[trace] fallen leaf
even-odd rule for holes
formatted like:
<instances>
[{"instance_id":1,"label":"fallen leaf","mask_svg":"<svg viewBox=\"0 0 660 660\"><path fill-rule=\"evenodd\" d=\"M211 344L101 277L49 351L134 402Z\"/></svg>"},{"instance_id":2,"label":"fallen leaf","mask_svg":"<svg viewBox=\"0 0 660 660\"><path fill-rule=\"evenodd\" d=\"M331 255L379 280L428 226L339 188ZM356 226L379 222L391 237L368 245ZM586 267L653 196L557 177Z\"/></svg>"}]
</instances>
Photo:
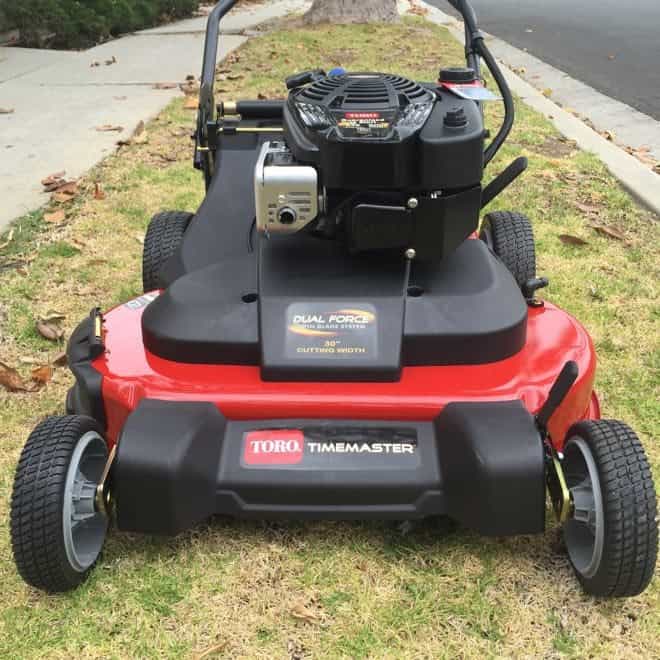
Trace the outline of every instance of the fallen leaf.
<instances>
[{"instance_id":1,"label":"fallen leaf","mask_svg":"<svg viewBox=\"0 0 660 660\"><path fill-rule=\"evenodd\" d=\"M66 216L65 212L62 210L58 210L53 212L44 214L44 220L49 223L56 224L60 224L65 220Z\"/></svg>"},{"instance_id":2,"label":"fallen leaf","mask_svg":"<svg viewBox=\"0 0 660 660\"><path fill-rule=\"evenodd\" d=\"M52 361L53 366L58 367L62 367L67 366L68 362L67 354L63 351L56 355L56 356Z\"/></svg>"},{"instance_id":3,"label":"fallen leaf","mask_svg":"<svg viewBox=\"0 0 660 660\"><path fill-rule=\"evenodd\" d=\"M615 136L614 132L606 130L601 132L601 134L605 139L609 141L613 141L615 140Z\"/></svg>"},{"instance_id":4,"label":"fallen leaf","mask_svg":"<svg viewBox=\"0 0 660 660\"><path fill-rule=\"evenodd\" d=\"M4 115L7 114L13 114L14 112L14 108L12 108L0 107L0 114Z\"/></svg>"},{"instance_id":5,"label":"fallen leaf","mask_svg":"<svg viewBox=\"0 0 660 660\"><path fill-rule=\"evenodd\" d=\"M18 372L13 368L1 362L0 363L0 383L6 390L11 392L28 391L28 388Z\"/></svg>"},{"instance_id":6,"label":"fallen leaf","mask_svg":"<svg viewBox=\"0 0 660 660\"><path fill-rule=\"evenodd\" d=\"M41 180L41 184L45 186L51 185L56 182L62 180L65 175L66 171L61 171L49 175Z\"/></svg>"},{"instance_id":7,"label":"fallen leaf","mask_svg":"<svg viewBox=\"0 0 660 660\"><path fill-rule=\"evenodd\" d=\"M199 98L195 96L187 96L184 105L184 109L193 110L197 110L199 107Z\"/></svg>"},{"instance_id":8,"label":"fallen leaf","mask_svg":"<svg viewBox=\"0 0 660 660\"><path fill-rule=\"evenodd\" d=\"M133 133L133 136L137 136L141 134L145 131L145 124L143 120L140 120L137 125Z\"/></svg>"},{"instance_id":9,"label":"fallen leaf","mask_svg":"<svg viewBox=\"0 0 660 660\"><path fill-rule=\"evenodd\" d=\"M116 63L117 61L116 57L113 55L110 59L106 60L105 61L105 65L108 66L109 66Z\"/></svg>"},{"instance_id":10,"label":"fallen leaf","mask_svg":"<svg viewBox=\"0 0 660 660\"><path fill-rule=\"evenodd\" d=\"M153 84L153 89L160 90L166 90L173 89L177 87L177 83L167 82L161 82Z\"/></svg>"},{"instance_id":11,"label":"fallen leaf","mask_svg":"<svg viewBox=\"0 0 660 660\"><path fill-rule=\"evenodd\" d=\"M297 600L290 609L290 613L294 618L311 623L318 622L320 619L319 615L314 611L305 605L302 600Z\"/></svg>"},{"instance_id":12,"label":"fallen leaf","mask_svg":"<svg viewBox=\"0 0 660 660\"><path fill-rule=\"evenodd\" d=\"M92 68L100 66L100 62L98 61L92 61L90 64L90 68Z\"/></svg>"},{"instance_id":13,"label":"fallen leaf","mask_svg":"<svg viewBox=\"0 0 660 660\"><path fill-rule=\"evenodd\" d=\"M114 96L113 99L119 101L123 101L127 100L128 97L126 96Z\"/></svg>"},{"instance_id":14,"label":"fallen leaf","mask_svg":"<svg viewBox=\"0 0 660 660\"><path fill-rule=\"evenodd\" d=\"M59 185L55 184L55 187L50 191L73 195L77 194L78 190L78 185L76 181L62 181Z\"/></svg>"},{"instance_id":15,"label":"fallen leaf","mask_svg":"<svg viewBox=\"0 0 660 660\"><path fill-rule=\"evenodd\" d=\"M587 214L598 214L600 210L598 207L592 205L586 204L576 201L575 200L574 204L579 210Z\"/></svg>"},{"instance_id":16,"label":"fallen leaf","mask_svg":"<svg viewBox=\"0 0 660 660\"><path fill-rule=\"evenodd\" d=\"M218 653L222 652L227 646L229 642L225 641L215 645L206 649L198 654L194 656L196 660L202 660Z\"/></svg>"},{"instance_id":17,"label":"fallen leaf","mask_svg":"<svg viewBox=\"0 0 660 660\"><path fill-rule=\"evenodd\" d=\"M98 132L119 132L123 131L123 126L107 124L105 125L98 126L94 129Z\"/></svg>"},{"instance_id":18,"label":"fallen leaf","mask_svg":"<svg viewBox=\"0 0 660 660\"><path fill-rule=\"evenodd\" d=\"M551 88L547 88L542 91L543 95L548 98L551 97L552 93L553 90Z\"/></svg>"},{"instance_id":19,"label":"fallen leaf","mask_svg":"<svg viewBox=\"0 0 660 660\"><path fill-rule=\"evenodd\" d=\"M588 226L598 233L606 237L621 241L629 245L631 244L622 233L615 229L601 225L591 224Z\"/></svg>"},{"instance_id":20,"label":"fallen leaf","mask_svg":"<svg viewBox=\"0 0 660 660\"><path fill-rule=\"evenodd\" d=\"M21 356L20 358L19 356L19 361L23 364L29 365L33 365L38 363L38 359L28 356Z\"/></svg>"},{"instance_id":21,"label":"fallen leaf","mask_svg":"<svg viewBox=\"0 0 660 660\"><path fill-rule=\"evenodd\" d=\"M576 236L565 234L560 234L559 238L561 242L568 245L582 246L588 244L588 242L581 238Z\"/></svg>"},{"instance_id":22,"label":"fallen leaf","mask_svg":"<svg viewBox=\"0 0 660 660\"><path fill-rule=\"evenodd\" d=\"M243 74L239 73L234 73L236 74L229 74L227 75L227 79L231 81L235 81L243 78L244 77Z\"/></svg>"},{"instance_id":23,"label":"fallen leaf","mask_svg":"<svg viewBox=\"0 0 660 660\"><path fill-rule=\"evenodd\" d=\"M50 311L44 316L40 317L40 320L47 323L56 323L66 319L66 315L62 312L56 311Z\"/></svg>"},{"instance_id":24,"label":"fallen leaf","mask_svg":"<svg viewBox=\"0 0 660 660\"><path fill-rule=\"evenodd\" d=\"M56 342L61 340L65 332L54 323L38 320L36 323L36 328L41 336L50 341Z\"/></svg>"},{"instance_id":25,"label":"fallen leaf","mask_svg":"<svg viewBox=\"0 0 660 660\"><path fill-rule=\"evenodd\" d=\"M48 383L52 378L53 374L53 368L49 365L45 365L38 367L31 372L31 377L32 381L39 385L44 385Z\"/></svg>"},{"instance_id":26,"label":"fallen leaf","mask_svg":"<svg viewBox=\"0 0 660 660\"><path fill-rule=\"evenodd\" d=\"M67 203L73 200L74 196L67 193L55 192L51 198L53 202L60 203Z\"/></svg>"},{"instance_id":27,"label":"fallen leaf","mask_svg":"<svg viewBox=\"0 0 660 660\"><path fill-rule=\"evenodd\" d=\"M141 244L144 244L144 235L142 234L137 234L133 237Z\"/></svg>"},{"instance_id":28,"label":"fallen leaf","mask_svg":"<svg viewBox=\"0 0 660 660\"><path fill-rule=\"evenodd\" d=\"M93 197L97 200L101 200L105 199L106 196L104 191L100 183L96 182L95 185Z\"/></svg>"}]
</instances>

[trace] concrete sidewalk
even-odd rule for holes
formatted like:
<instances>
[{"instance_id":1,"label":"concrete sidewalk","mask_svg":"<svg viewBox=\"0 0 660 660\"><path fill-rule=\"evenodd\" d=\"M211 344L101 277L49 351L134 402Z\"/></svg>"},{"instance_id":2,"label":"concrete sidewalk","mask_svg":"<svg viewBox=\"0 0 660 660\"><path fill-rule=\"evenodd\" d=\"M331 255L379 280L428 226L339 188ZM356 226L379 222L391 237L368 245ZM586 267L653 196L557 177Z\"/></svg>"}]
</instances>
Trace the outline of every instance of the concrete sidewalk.
<instances>
[{"instance_id":1,"label":"concrete sidewalk","mask_svg":"<svg viewBox=\"0 0 660 660\"><path fill-rule=\"evenodd\" d=\"M199 17L129 35L83 52L65 52L2 47L0 51L0 107L14 112L0 115L0 230L16 218L43 205L49 197L42 193L41 179L54 172L65 170L67 178L78 177L115 150L117 141L132 134L139 121L153 117L173 98L181 94L179 89L154 89L155 83L182 83L188 75L200 76L206 19ZM218 60L247 40L239 31L305 7L305 0L271 0L268 4L251 6L233 11L223 21ZM123 126L123 132L102 133L94 129L102 125ZM116 62L110 65L104 63L114 58Z\"/></svg>"}]
</instances>

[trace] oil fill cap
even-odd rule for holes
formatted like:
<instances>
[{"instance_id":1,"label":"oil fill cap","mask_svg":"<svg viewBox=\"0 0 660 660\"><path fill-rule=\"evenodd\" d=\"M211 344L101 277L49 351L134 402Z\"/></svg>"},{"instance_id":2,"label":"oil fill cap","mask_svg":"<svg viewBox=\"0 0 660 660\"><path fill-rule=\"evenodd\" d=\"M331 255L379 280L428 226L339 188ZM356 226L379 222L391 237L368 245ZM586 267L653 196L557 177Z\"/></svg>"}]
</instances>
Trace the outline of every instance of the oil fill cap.
<instances>
[{"instance_id":1,"label":"oil fill cap","mask_svg":"<svg viewBox=\"0 0 660 660\"><path fill-rule=\"evenodd\" d=\"M452 128L461 128L467 125L468 121L465 113L463 107L457 106L452 108L445 114L444 121L445 126Z\"/></svg>"},{"instance_id":2,"label":"oil fill cap","mask_svg":"<svg viewBox=\"0 0 660 660\"><path fill-rule=\"evenodd\" d=\"M476 79L475 70L469 67L452 67L448 68L445 68L440 71L440 83L459 84L468 84L474 82Z\"/></svg>"}]
</instances>

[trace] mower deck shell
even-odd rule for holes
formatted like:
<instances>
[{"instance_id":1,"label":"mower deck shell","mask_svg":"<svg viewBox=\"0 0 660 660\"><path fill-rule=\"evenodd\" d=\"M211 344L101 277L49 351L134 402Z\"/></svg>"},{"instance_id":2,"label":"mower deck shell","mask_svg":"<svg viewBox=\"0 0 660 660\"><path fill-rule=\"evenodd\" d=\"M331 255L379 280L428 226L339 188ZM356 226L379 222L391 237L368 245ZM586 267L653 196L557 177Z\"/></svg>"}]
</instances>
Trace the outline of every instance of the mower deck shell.
<instances>
[{"instance_id":1,"label":"mower deck shell","mask_svg":"<svg viewBox=\"0 0 660 660\"><path fill-rule=\"evenodd\" d=\"M69 396L69 410L98 417L94 412L102 409L109 445L115 444L128 416L144 398L174 401L201 401L214 404L229 420L290 419L294 418L432 421L447 404L454 402L494 402L520 400L531 414L536 414L546 399L551 387L565 363L572 359L578 364L579 376L561 406L552 417L549 430L555 449L561 451L567 429L577 420L599 418L599 407L593 391L596 361L593 343L583 326L570 315L548 302L542 307L530 307L528 315L527 340L522 350L510 358L489 364L422 367L403 367L399 382L363 383L266 382L261 379L259 366L206 365L181 363L157 357L144 349L141 333L141 314L155 293L111 309L104 317L105 353L87 362L82 357L87 322L83 322L72 338L69 351L71 361L73 345L78 347L74 363L86 367L74 369L78 383ZM97 373L102 378L99 391ZM79 401L89 402L81 407Z\"/></svg>"}]
</instances>

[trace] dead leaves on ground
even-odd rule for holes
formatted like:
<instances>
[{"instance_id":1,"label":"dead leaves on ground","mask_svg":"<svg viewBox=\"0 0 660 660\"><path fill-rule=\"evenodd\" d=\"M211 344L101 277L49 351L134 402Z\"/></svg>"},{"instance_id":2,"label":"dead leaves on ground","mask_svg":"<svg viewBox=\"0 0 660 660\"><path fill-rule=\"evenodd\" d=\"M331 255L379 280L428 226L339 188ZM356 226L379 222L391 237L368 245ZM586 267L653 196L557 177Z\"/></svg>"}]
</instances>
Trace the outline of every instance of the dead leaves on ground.
<instances>
[{"instance_id":1,"label":"dead leaves on ground","mask_svg":"<svg viewBox=\"0 0 660 660\"><path fill-rule=\"evenodd\" d=\"M106 195L101 184L97 181L94 186L94 191L93 196L95 200L102 200L106 198Z\"/></svg>"},{"instance_id":2,"label":"dead leaves on ground","mask_svg":"<svg viewBox=\"0 0 660 660\"><path fill-rule=\"evenodd\" d=\"M620 231L614 228L598 224L589 224L588 226L599 234L608 238L620 241L624 243L628 247L632 246L632 242L625 237Z\"/></svg>"},{"instance_id":3,"label":"dead leaves on ground","mask_svg":"<svg viewBox=\"0 0 660 660\"><path fill-rule=\"evenodd\" d=\"M0 115L6 115L13 114L14 112L14 108L12 108L0 107Z\"/></svg>"},{"instance_id":4,"label":"dead leaves on ground","mask_svg":"<svg viewBox=\"0 0 660 660\"><path fill-rule=\"evenodd\" d=\"M65 180L65 171L61 171L49 175L40 181L43 186L46 193L51 193L51 201L58 203L66 203L74 199L79 191L78 182L75 180Z\"/></svg>"},{"instance_id":5,"label":"dead leaves on ground","mask_svg":"<svg viewBox=\"0 0 660 660\"><path fill-rule=\"evenodd\" d=\"M53 312L45 316L37 319L35 323L35 327L40 336L50 341L57 342L61 341L64 336L64 331L59 325L65 318L64 314L57 312Z\"/></svg>"},{"instance_id":6,"label":"dead leaves on ground","mask_svg":"<svg viewBox=\"0 0 660 660\"><path fill-rule=\"evenodd\" d=\"M6 391L14 393L21 392L25 393L36 392L52 380L54 372L54 368L52 364L43 364L31 370L29 382L25 380L16 369L0 361L0 384Z\"/></svg>"},{"instance_id":7,"label":"dead leaves on ground","mask_svg":"<svg viewBox=\"0 0 660 660\"><path fill-rule=\"evenodd\" d=\"M292 604L289 610L290 615L294 618L300 621L311 624L318 624L322 622L324 618L323 612L320 609L314 597L310 598L297 598Z\"/></svg>"},{"instance_id":8,"label":"dead leaves on ground","mask_svg":"<svg viewBox=\"0 0 660 660\"><path fill-rule=\"evenodd\" d=\"M8 392L24 392L29 391L25 382L16 369L9 366L2 362L0 362L0 383Z\"/></svg>"},{"instance_id":9,"label":"dead leaves on ground","mask_svg":"<svg viewBox=\"0 0 660 660\"><path fill-rule=\"evenodd\" d=\"M64 222L66 218L66 214L65 211L60 209L55 211L44 214L44 221L51 224L60 224Z\"/></svg>"},{"instance_id":10,"label":"dead leaves on ground","mask_svg":"<svg viewBox=\"0 0 660 660\"><path fill-rule=\"evenodd\" d=\"M135 129L131 137L127 139L118 140L117 145L120 147L125 146L129 146L133 144L143 144L147 142L148 138L147 133L145 129L145 125L144 121L140 120Z\"/></svg>"},{"instance_id":11,"label":"dead leaves on ground","mask_svg":"<svg viewBox=\"0 0 660 660\"><path fill-rule=\"evenodd\" d=\"M120 125L105 124L96 127L95 130L98 132L122 132L124 129L124 127Z\"/></svg>"},{"instance_id":12,"label":"dead leaves on ground","mask_svg":"<svg viewBox=\"0 0 660 660\"><path fill-rule=\"evenodd\" d=\"M583 239L579 237L567 234L560 234L559 239L563 244L577 246L583 246L589 243Z\"/></svg>"}]
</instances>

